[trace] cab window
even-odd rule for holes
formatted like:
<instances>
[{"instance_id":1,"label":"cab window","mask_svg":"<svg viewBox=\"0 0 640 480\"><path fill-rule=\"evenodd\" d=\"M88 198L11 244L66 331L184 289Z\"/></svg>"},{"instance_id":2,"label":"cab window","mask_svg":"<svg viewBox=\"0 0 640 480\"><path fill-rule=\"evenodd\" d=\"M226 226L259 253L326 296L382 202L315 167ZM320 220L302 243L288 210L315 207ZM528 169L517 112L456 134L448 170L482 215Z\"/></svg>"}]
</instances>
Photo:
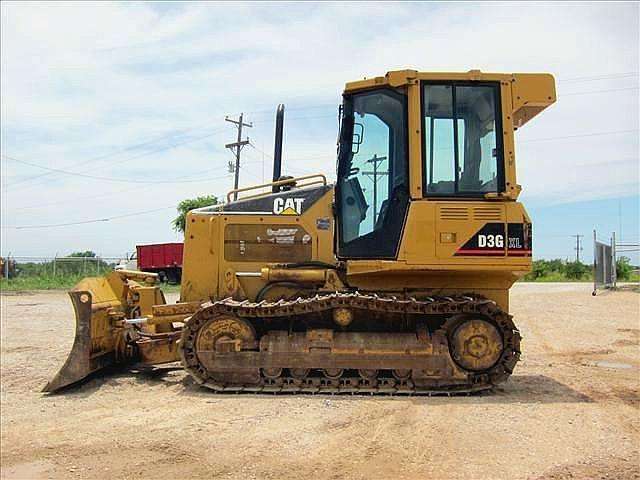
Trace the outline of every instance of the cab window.
<instances>
[{"instance_id":1,"label":"cab window","mask_svg":"<svg viewBox=\"0 0 640 480\"><path fill-rule=\"evenodd\" d=\"M343 258L393 258L397 252L408 202L406 103L406 94L390 89L381 89L346 96L344 100L336 191L336 202L338 217L338 257Z\"/></svg>"},{"instance_id":2,"label":"cab window","mask_svg":"<svg viewBox=\"0 0 640 480\"><path fill-rule=\"evenodd\" d=\"M500 118L499 85L488 83L453 83L443 84L423 83L422 90L423 132L423 166L425 190L428 195L467 196L504 190L501 135L496 134L501 131Z\"/></svg>"}]
</instances>

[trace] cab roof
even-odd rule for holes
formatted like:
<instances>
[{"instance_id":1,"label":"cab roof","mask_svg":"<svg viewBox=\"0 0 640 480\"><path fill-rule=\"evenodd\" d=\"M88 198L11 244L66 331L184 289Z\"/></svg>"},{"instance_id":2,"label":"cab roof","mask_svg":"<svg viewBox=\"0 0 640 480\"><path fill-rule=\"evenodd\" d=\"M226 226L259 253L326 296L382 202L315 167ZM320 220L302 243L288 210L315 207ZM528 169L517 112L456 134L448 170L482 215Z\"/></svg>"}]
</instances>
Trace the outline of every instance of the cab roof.
<instances>
[{"instance_id":1,"label":"cab roof","mask_svg":"<svg viewBox=\"0 0 640 480\"><path fill-rule=\"evenodd\" d=\"M503 108L510 108L513 117L514 127L518 128L556 101L555 80L552 74L546 73L486 73L479 70L470 70L466 72L419 72L415 70L407 69L387 72L384 76L375 77L346 83L344 94L348 94L375 88L386 87L396 88L424 81L444 82L449 81L457 81L500 82L501 86L510 88L510 99L505 98L503 89Z\"/></svg>"}]
</instances>

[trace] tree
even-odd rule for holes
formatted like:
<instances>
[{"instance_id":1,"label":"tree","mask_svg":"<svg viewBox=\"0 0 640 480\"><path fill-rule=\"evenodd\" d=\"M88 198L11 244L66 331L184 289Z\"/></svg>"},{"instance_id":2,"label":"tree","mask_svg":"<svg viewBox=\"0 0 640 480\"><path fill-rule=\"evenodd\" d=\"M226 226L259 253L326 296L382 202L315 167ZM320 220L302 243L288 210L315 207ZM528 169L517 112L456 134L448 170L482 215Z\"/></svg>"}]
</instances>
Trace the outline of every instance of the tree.
<instances>
[{"instance_id":1,"label":"tree","mask_svg":"<svg viewBox=\"0 0 640 480\"><path fill-rule=\"evenodd\" d=\"M621 256L621 257L617 259L616 266L616 276L617 280L628 280L631 276L632 270L633 272L633 267L630 263L630 258L625 256Z\"/></svg>"},{"instance_id":2,"label":"tree","mask_svg":"<svg viewBox=\"0 0 640 480\"><path fill-rule=\"evenodd\" d=\"M186 224L186 216L189 211L195 209L218 204L217 196L209 195L207 196L202 196L192 199L187 199L180 202L177 207L178 215L172 222L173 228L177 231L184 233Z\"/></svg>"},{"instance_id":3,"label":"tree","mask_svg":"<svg viewBox=\"0 0 640 480\"><path fill-rule=\"evenodd\" d=\"M91 251L85 251L83 252L74 252L69 255L69 257L85 257L94 258L97 256L95 252Z\"/></svg>"}]
</instances>

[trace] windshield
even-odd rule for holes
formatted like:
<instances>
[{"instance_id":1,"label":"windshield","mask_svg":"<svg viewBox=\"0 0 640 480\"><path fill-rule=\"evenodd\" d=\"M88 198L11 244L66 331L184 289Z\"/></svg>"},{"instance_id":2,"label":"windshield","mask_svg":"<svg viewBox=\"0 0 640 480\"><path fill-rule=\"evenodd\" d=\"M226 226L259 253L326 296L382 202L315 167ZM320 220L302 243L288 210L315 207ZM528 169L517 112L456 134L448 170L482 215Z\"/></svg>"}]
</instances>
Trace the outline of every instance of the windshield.
<instances>
[{"instance_id":1,"label":"windshield","mask_svg":"<svg viewBox=\"0 0 640 480\"><path fill-rule=\"evenodd\" d=\"M345 97L339 148L337 199L340 223L339 227L340 243L344 248L361 238L371 242L377 233L387 229L393 215L390 210L397 198L406 194L407 178L406 129L406 108L404 95L388 88ZM375 245L381 256L394 256L393 235L387 235ZM364 252L370 256L376 256L374 252ZM360 256L353 253L349 256Z\"/></svg>"}]
</instances>

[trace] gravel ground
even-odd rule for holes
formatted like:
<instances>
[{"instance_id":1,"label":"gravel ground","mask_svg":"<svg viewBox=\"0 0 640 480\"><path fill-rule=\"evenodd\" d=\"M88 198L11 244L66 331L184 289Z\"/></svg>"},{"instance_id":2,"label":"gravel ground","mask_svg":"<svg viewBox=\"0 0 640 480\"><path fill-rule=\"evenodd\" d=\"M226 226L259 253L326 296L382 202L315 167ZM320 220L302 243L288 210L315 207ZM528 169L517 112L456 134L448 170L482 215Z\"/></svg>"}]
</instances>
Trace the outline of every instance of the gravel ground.
<instances>
[{"instance_id":1,"label":"gravel ground","mask_svg":"<svg viewBox=\"0 0 640 480\"><path fill-rule=\"evenodd\" d=\"M523 335L523 358L510 381L490 394L455 398L221 395L201 390L180 371L140 374L125 372L96 378L62 395L44 395L38 392L62 364L72 342L74 329L72 308L64 292L2 295L1 394L1 479L32 478L254 478L297 479L304 476L315 478L546 479L592 478L613 479L640 479L640 295L632 292L607 292L592 298L588 284L518 284L512 291L512 312Z\"/></svg>"}]
</instances>

